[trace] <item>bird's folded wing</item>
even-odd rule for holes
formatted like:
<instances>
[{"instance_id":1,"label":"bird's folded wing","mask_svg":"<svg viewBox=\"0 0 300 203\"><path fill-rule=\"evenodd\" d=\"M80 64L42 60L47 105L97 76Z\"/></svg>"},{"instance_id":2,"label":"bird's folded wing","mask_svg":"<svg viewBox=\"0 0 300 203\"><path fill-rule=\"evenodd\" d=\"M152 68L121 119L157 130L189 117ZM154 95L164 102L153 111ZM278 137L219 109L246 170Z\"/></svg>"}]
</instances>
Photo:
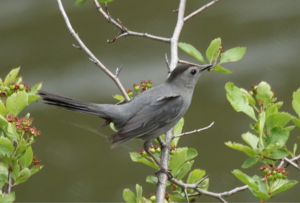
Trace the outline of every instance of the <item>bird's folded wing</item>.
<instances>
[{"instance_id":1,"label":"bird's folded wing","mask_svg":"<svg viewBox=\"0 0 300 203\"><path fill-rule=\"evenodd\" d=\"M171 95L167 96L161 97L154 102L149 105L145 106L128 120L124 126L124 127L120 128L118 132L111 136L109 140L117 146L131 139L140 137L146 134L151 134L155 133L168 123L178 118L181 109L183 105L183 98L179 95Z\"/></svg>"}]
</instances>

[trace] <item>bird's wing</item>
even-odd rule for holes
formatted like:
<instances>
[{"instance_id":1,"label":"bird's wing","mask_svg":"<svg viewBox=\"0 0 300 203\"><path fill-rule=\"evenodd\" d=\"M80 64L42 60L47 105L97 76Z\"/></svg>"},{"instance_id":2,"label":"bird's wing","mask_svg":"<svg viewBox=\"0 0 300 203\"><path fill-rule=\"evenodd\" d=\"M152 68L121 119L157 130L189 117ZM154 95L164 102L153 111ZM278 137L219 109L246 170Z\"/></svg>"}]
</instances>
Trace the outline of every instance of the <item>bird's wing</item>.
<instances>
[{"instance_id":1,"label":"bird's wing","mask_svg":"<svg viewBox=\"0 0 300 203\"><path fill-rule=\"evenodd\" d=\"M178 118L181 109L183 105L183 99L180 95L172 94L173 95L164 96L159 98L155 101L150 104L145 106L139 111L130 118L122 128L120 128L118 132L111 136L109 140L113 143L112 147L118 146L131 139L140 137L146 134L152 134L160 130L162 127Z\"/></svg>"}]
</instances>

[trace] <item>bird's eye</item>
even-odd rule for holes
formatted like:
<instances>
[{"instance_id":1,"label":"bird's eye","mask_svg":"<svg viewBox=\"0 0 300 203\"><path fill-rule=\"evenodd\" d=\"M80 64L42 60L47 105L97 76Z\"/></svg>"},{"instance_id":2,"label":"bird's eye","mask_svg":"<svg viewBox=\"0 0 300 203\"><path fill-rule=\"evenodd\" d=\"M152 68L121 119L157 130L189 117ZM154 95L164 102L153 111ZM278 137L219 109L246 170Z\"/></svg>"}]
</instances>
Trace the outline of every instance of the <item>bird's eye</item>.
<instances>
[{"instance_id":1,"label":"bird's eye","mask_svg":"<svg viewBox=\"0 0 300 203\"><path fill-rule=\"evenodd\" d=\"M192 69L191 72L192 75L194 75L198 72L194 69Z\"/></svg>"}]
</instances>

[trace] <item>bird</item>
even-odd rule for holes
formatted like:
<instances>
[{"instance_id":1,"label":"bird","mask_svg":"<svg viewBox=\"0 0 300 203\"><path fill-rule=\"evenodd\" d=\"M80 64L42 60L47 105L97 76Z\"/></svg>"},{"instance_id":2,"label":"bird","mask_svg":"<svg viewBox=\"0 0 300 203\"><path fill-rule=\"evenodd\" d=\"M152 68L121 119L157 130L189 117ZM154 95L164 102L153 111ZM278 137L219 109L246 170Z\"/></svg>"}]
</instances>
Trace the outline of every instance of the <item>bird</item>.
<instances>
[{"instance_id":1,"label":"bird","mask_svg":"<svg viewBox=\"0 0 300 203\"><path fill-rule=\"evenodd\" d=\"M143 148L154 160L159 165L161 170L168 171L168 169L162 169L162 166L149 150L149 148L152 144L153 140L170 130L184 115L187 111L191 103L195 86L201 74L205 70L209 70L213 65L210 64L197 66L188 64L184 64L176 67L171 73L165 82L144 91L140 94L136 96L128 102L120 105L110 104L99 104L76 100L43 91L39 91L38 93L47 104L57 106L69 110L81 113L94 115L105 119L104 127L105 126L112 122L117 131L112 135L108 139L111 144L111 149L121 145L130 140L136 138L142 139L144 142Z\"/></svg>"}]
</instances>

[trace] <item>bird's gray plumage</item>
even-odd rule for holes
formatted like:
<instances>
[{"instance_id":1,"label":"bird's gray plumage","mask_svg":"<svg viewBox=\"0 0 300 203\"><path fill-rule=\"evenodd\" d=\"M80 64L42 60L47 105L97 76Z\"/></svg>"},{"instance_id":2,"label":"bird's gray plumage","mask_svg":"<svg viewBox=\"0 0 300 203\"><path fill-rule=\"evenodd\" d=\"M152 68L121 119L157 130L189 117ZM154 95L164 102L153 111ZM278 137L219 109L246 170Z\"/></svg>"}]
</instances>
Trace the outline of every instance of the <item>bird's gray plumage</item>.
<instances>
[{"instance_id":1,"label":"bird's gray plumage","mask_svg":"<svg viewBox=\"0 0 300 203\"><path fill-rule=\"evenodd\" d=\"M47 104L58 106L73 111L100 116L106 120L106 124L112 121L118 131L109 138L109 140L112 144L112 148L120 145L134 138L139 138L145 141L144 147L146 152L152 140L165 133L175 125L186 112L190 105L195 85L203 70L204 70L212 66L208 65L201 67L197 67L189 65L180 65L174 69L169 78L163 83L145 91L135 97L130 101L122 105L102 104L97 104L80 101L56 95L39 90L39 94Z\"/></svg>"}]
</instances>

